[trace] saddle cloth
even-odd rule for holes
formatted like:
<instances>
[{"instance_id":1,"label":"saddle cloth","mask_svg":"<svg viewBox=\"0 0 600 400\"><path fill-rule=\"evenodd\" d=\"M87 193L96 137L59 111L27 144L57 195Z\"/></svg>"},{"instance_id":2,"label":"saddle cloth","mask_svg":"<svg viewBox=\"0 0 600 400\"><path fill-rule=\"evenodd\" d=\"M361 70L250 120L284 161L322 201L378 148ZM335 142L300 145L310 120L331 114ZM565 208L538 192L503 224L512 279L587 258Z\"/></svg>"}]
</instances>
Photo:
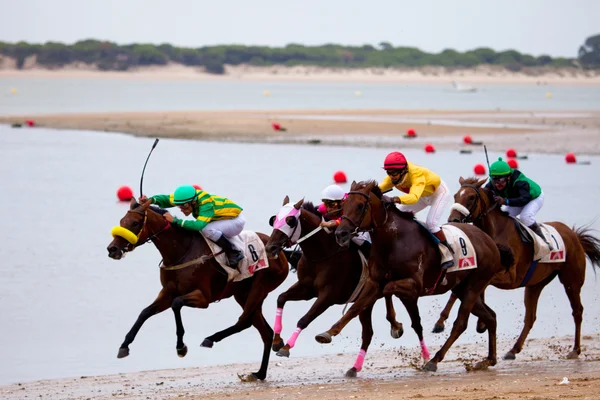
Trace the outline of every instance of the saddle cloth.
<instances>
[{"instance_id":1,"label":"saddle cloth","mask_svg":"<svg viewBox=\"0 0 600 400\"><path fill-rule=\"evenodd\" d=\"M241 273L233 279L234 283L250 277L257 271L268 267L268 260L263 241L258 236L254 231L244 230L238 236L229 239L233 246L244 251L245 258L239 262L237 268ZM228 259L225 252L220 253L223 249L210 239L205 238L212 252L215 256L216 261L222 266L228 266Z\"/></svg>"},{"instance_id":2,"label":"saddle cloth","mask_svg":"<svg viewBox=\"0 0 600 400\"><path fill-rule=\"evenodd\" d=\"M448 242L454 251L454 266L447 269L447 273L477 268L477 259L475 250L469 238L462 230L455 226L451 225L444 225L442 228Z\"/></svg>"},{"instance_id":3,"label":"saddle cloth","mask_svg":"<svg viewBox=\"0 0 600 400\"><path fill-rule=\"evenodd\" d=\"M554 249L550 251L546 243L537 234L527 227L519 220L515 219L520 225L530 236L533 240L534 248L534 260L539 260L540 263L560 263L566 261L566 249L563 238L553 226L543 223L539 224L542 232L547 240L552 244Z\"/></svg>"}]
</instances>

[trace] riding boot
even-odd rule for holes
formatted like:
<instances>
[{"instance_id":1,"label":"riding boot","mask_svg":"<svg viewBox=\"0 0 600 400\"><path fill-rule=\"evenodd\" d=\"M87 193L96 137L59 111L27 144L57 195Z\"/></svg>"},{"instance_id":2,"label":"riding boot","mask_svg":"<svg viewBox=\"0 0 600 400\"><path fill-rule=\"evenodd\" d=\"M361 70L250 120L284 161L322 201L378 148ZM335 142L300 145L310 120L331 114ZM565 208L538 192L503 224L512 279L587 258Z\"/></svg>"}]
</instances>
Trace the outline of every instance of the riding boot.
<instances>
[{"instance_id":1,"label":"riding boot","mask_svg":"<svg viewBox=\"0 0 600 400\"><path fill-rule=\"evenodd\" d=\"M283 249L283 253L284 253L291 267L290 270L294 273L297 269L298 264L303 254L301 249L297 249L293 250L289 249Z\"/></svg>"},{"instance_id":2,"label":"riding boot","mask_svg":"<svg viewBox=\"0 0 600 400\"><path fill-rule=\"evenodd\" d=\"M543 240L548 246L550 250L551 251L555 250L554 249L551 243L546 239L541 230L541 228L537 222L528 227L531 229L539 236L543 239Z\"/></svg>"},{"instance_id":3,"label":"riding boot","mask_svg":"<svg viewBox=\"0 0 600 400\"><path fill-rule=\"evenodd\" d=\"M224 268L227 272L228 276L228 281L232 280L240 273L237 267L238 263L244 258L243 252L235 248L228 239L225 235L221 235L221 236L215 243L221 247L225 252L228 258L229 268Z\"/></svg>"},{"instance_id":4,"label":"riding boot","mask_svg":"<svg viewBox=\"0 0 600 400\"><path fill-rule=\"evenodd\" d=\"M444 233L441 229L437 232L433 233L433 234L440 242L438 246L442 257L441 268L446 269L454 266L454 259L453 257L454 251L451 247L446 238Z\"/></svg>"}]
</instances>

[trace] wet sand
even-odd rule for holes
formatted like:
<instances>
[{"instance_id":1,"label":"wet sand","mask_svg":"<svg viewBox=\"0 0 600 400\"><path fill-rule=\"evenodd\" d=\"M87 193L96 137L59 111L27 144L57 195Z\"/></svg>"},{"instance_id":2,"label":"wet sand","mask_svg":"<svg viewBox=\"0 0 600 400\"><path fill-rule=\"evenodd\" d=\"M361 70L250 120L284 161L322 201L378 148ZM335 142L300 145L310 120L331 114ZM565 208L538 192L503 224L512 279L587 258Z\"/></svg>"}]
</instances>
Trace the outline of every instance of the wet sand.
<instances>
[{"instance_id":1,"label":"wet sand","mask_svg":"<svg viewBox=\"0 0 600 400\"><path fill-rule=\"evenodd\" d=\"M600 154L600 111L567 112L551 111L480 111L392 110L275 110L270 111L225 111L141 112L50 115L36 115L13 117L0 117L0 123L22 122L26 119L33 119L38 126L62 129L88 130L126 133L138 136L224 141L344 145L374 147L390 147L395 146L421 148L427 143L431 143L438 149L454 150L475 148L462 143L463 135L470 135L474 141L483 141L490 150L503 151L510 147L516 148L519 152ZM416 130L417 138L407 140L404 136L410 127ZM275 131L272 126L275 121L286 131Z\"/></svg>"},{"instance_id":2,"label":"wet sand","mask_svg":"<svg viewBox=\"0 0 600 400\"><path fill-rule=\"evenodd\" d=\"M482 337L481 343L453 346L445 360L438 365L438 373L429 373L418 370L421 363L418 348L401 348L394 350L369 352L364 368L355 379L345 378L344 373L354 362L354 354L325 355L321 357L281 359L273 355L267 380L263 382L242 382L236 375L245 374L257 368L257 364L238 364L208 367L152 371L92 377L79 377L12 384L0 387L0 398L20 400L33 398L52 399L163 399L174 398L190 400L211 399L290 399L294 398L367 399L482 400L518 399L539 400L562 399L598 399L600 395L600 334L582 337L582 356L577 360L564 359L572 346L572 339L568 337L528 340L524 351L513 361L499 360L498 365L485 371L467 372L466 368L483 358L487 350L487 338ZM500 356L512 343L499 340ZM560 384L565 376L569 383Z\"/></svg>"}]
</instances>

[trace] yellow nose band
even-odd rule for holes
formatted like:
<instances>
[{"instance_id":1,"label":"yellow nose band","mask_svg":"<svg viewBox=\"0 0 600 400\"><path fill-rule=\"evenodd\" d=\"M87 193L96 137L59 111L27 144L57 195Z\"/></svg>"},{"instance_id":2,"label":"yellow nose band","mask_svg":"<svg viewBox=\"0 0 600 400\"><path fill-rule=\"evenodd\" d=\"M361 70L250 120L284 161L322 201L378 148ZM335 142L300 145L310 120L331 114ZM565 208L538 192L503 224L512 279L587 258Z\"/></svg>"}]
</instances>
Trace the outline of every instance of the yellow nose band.
<instances>
[{"instance_id":1,"label":"yellow nose band","mask_svg":"<svg viewBox=\"0 0 600 400\"><path fill-rule=\"evenodd\" d=\"M115 237L121 237L123 238L133 245L135 245L138 241L138 237L134 233L127 229L121 226L115 226L111 231L112 236Z\"/></svg>"}]
</instances>

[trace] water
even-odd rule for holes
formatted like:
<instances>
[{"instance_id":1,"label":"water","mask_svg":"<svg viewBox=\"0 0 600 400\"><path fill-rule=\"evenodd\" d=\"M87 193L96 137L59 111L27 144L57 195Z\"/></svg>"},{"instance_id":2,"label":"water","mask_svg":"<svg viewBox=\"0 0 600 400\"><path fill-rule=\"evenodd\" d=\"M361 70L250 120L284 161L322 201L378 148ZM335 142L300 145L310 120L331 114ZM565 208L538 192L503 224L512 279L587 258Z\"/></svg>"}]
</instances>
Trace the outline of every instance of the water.
<instances>
[{"instance_id":1,"label":"water","mask_svg":"<svg viewBox=\"0 0 600 400\"><path fill-rule=\"evenodd\" d=\"M174 318L170 310L148 320L131 346L131 356L118 361L117 349L141 310L152 302L159 290L158 270L159 254L152 245L143 246L120 261L108 259L106 247L111 240L110 232L129 207L116 201L115 192L120 185L129 184L137 193L141 168L154 139L91 132L38 129L15 130L0 125L0 180L3 190L0 218L3 228L0 232L0 321L0 383L19 382L38 379L241 362L258 362L262 346L258 333L252 328L215 345L213 349L198 348L203 338L234 323L242 311L232 299L211 306L206 310L184 308L185 341L190 350L186 358L177 358ZM229 197L244 207L248 228L269 233L268 218L278 210L285 195L295 199L317 200L321 189L329 184L334 170L343 169L351 181L383 177L380 166L389 149L252 144L233 144L163 139L148 163L144 183L147 194L168 193L179 184L198 183L209 192ZM540 183L546 194L546 203L539 215L541 220L561 220L572 226L588 223L599 215L600 186L596 184L600 157L590 157L592 166L566 165L560 156L530 154L528 160L521 160L521 168ZM328 310L300 335L291 357L358 351L361 327L355 319L331 345L316 344L314 335L327 329L341 316L341 305ZM572 335L574 331L570 307L561 284L556 279L541 295L537 322L529 337ZM443 151L429 156L418 150L406 150L407 158L441 173L453 192L458 189L458 176L470 176L474 164L482 161L483 154L460 155ZM521 329L523 317L523 290L502 291L490 287L486 300L497 313L500 338L515 339ZM395 300L399 320L405 323L406 334L399 340L390 339L383 303L375 305L373 348L418 345L401 302ZM589 271L582 293L584 308L583 334L597 333L600 322L600 289L595 274ZM428 333L448 296L420 300L422 322ZM298 319L308 310L311 302L288 303L284 312L284 339L290 335ZM293 274L266 299L264 310L268 322L273 323L277 295L292 285L297 275ZM481 342L481 355L486 354L486 337L475 334L474 320L458 342ZM426 340L434 352L445 337L427 333ZM500 355L509 349L499 348Z\"/></svg>"},{"instance_id":2,"label":"water","mask_svg":"<svg viewBox=\"0 0 600 400\"><path fill-rule=\"evenodd\" d=\"M600 91L596 86L536 85L480 85L477 93L462 93L454 91L450 84L344 83L275 82L187 81L156 81L113 79L106 78L98 79L4 78L0 78L0 116L49 113L207 110L341 109L405 109L496 110L600 110ZM18 89L18 94L10 95L11 88ZM552 92L552 98L545 97L547 92ZM264 90L270 91L270 96L264 96ZM354 95L357 90L361 92L361 96Z\"/></svg>"}]
</instances>

